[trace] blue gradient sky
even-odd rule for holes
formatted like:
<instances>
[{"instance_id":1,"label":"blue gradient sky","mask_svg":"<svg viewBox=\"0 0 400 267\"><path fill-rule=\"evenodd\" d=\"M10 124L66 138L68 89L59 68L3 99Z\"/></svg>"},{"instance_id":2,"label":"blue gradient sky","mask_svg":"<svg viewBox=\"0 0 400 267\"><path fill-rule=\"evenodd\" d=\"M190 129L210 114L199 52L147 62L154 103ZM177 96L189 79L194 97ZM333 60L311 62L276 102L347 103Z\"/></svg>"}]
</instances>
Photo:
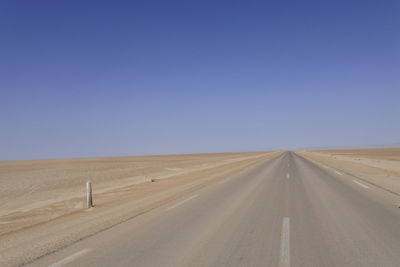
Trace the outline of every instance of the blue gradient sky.
<instances>
[{"instance_id":1,"label":"blue gradient sky","mask_svg":"<svg viewBox=\"0 0 400 267\"><path fill-rule=\"evenodd\" d=\"M400 144L400 4L399 0L377 1L205 1L9 1L0 3L0 109L1 115L0 160L176 153L238 151L353 146L379 144Z\"/></svg>"}]
</instances>

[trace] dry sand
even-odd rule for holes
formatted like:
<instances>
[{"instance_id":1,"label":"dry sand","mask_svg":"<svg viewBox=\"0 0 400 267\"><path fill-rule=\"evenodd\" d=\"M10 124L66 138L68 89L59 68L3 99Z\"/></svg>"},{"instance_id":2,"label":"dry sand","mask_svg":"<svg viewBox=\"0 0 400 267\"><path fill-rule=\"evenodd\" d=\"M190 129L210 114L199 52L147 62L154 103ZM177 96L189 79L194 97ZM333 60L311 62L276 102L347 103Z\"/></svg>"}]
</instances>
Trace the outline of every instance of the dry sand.
<instances>
[{"instance_id":1,"label":"dry sand","mask_svg":"<svg viewBox=\"0 0 400 267\"><path fill-rule=\"evenodd\" d=\"M367 182L378 186L393 193L400 195L400 148L376 148L374 149L354 149L332 150L306 151L297 151L296 153L352 175L357 177Z\"/></svg>"},{"instance_id":2,"label":"dry sand","mask_svg":"<svg viewBox=\"0 0 400 267\"><path fill-rule=\"evenodd\" d=\"M280 152L262 153L234 153L132 157L85 159L76 159L0 162L0 179L1 183L0 196L0 266L13 266L28 262L37 257L55 250L79 239L111 226L176 197L225 177L238 174L241 170L277 156ZM83 208L86 180L93 181L95 207L89 210ZM155 183L148 182L153 178L157 179Z\"/></svg>"},{"instance_id":3,"label":"dry sand","mask_svg":"<svg viewBox=\"0 0 400 267\"><path fill-rule=\"evenodd\" d=\"M0 216L19 211L23 212L49 204L76 197L83 196L85 192L85 181L91 180L97 192L101 192L119 187L148 181L153 178L160 179L197 170L208 168L246 158L261 155L256 153L223 153L219 154L176 155L160 156L134 157L99 158L95 159L72 159L0 162ZM79 203L76 207L80 209L84 203Z\"/></svg>"}]
</instances>

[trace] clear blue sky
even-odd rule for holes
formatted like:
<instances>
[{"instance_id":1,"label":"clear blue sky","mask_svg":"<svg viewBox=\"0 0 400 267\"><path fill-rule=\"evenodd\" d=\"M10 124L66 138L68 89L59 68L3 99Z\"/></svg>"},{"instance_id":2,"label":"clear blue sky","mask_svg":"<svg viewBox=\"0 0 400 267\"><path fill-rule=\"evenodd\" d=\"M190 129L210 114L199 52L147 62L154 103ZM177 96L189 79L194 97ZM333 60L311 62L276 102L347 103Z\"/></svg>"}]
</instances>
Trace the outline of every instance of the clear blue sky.
<instances>
[{"instance_id":1,"label":"clear blue sky","mask_svg":"<svg viewBox=\"0 0 400 267\"><path fill-rule=\"evenodd\" d=\"M338 0L334 1L206 1L77 1L69 0L27 1L9 0L0 3L0 119L0 160L177 153L239 151L350 146L400 144L400 0L373 1Z\"/></svg>"}]
</instances>

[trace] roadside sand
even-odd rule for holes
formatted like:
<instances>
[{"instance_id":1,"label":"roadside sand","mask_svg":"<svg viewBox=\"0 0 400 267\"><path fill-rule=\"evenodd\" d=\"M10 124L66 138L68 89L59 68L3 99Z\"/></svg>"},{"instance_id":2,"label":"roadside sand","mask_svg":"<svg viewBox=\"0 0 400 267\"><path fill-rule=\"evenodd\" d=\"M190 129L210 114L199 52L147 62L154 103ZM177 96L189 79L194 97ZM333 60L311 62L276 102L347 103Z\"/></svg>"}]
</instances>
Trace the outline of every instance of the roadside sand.
<instances>
[{"instance_id":1,"label":"roadside sand","mask_svg":"<svg viewBox=\"0 0 400 267\"><path fill-rule=\"evenodd\" d=\"M40 160L32 161L18 161L0 162L0 216L16 212L24 212L53 203L84 196L85 192L85 181L91 180L97 193L120 187L149 181L153 178L159 179L203 169L213 167L249 157L259 156L259 153L221 153L219 154L176 155L137 157L126 157L83 159ZM82 208L82 202L68 208Z\"/></svg>"},{"instance_id":2,"label":"roadside sand","mask_svg":"<svg viewBox=\"0 0 400 267\"><path fill-rule=\"evenodd\" d=\"M382 148L378 149L359 149L337 150L304 151L296 151L296 153L319 162L326 165L358 177L363 180L376 185L394 193L400 194L400 148Z\"/></svg>"},{"instance_id":3,"label":"roadside sand","mask_svg":"<svg viewBox=\"0 0 400 267\"><path fill-rule=\"evenodd\" d=\"M280 152L268 153L235 153L217 154L114 158L106 159L79 159L47 161L9 162L0 162L0 178L2 182L0 198L4 206L9 210L0 217L0 266L13 266L28 262L37 257L55 250L67 244L111 226L188 192L230 175L237 175L241 170L277 156ZM88 177L94 182L95 207L89 210L82 209L84 196L84 183ZM155 183L147 182L152 178L160 178ZM65 198L60 200L57 196L62 193ZM9 212L12 206L17 211ZM10 191L6 190L5 186L10 186ZM26 200L32 203L27 205Z\"/></svg>"}]
</instances>

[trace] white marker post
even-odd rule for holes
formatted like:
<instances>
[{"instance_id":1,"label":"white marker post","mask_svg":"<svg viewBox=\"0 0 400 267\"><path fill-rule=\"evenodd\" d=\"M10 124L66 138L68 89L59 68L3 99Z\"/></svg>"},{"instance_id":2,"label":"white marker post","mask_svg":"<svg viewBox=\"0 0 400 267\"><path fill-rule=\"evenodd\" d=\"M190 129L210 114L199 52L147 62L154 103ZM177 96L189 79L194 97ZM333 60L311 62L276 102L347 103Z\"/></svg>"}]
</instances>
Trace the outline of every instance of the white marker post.
<instances>
[{"instance_id":1,"label":"white marker post","mask_svg":"<svg viewBox=\"0 0 400 267\"><path fill-rule=\"evenodd\" d=\"M93 207L92 194L92 186L91 181L87 181L86 184L86 193L87 193L86 195L87 199L86 197L87 203L87 208L89 208Z\"/></svg>"}]
</instances>

